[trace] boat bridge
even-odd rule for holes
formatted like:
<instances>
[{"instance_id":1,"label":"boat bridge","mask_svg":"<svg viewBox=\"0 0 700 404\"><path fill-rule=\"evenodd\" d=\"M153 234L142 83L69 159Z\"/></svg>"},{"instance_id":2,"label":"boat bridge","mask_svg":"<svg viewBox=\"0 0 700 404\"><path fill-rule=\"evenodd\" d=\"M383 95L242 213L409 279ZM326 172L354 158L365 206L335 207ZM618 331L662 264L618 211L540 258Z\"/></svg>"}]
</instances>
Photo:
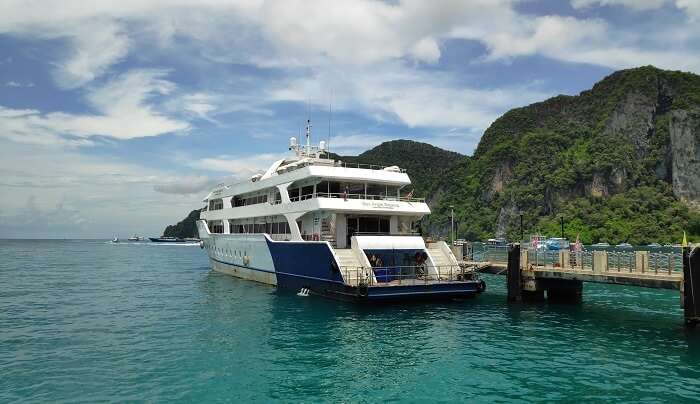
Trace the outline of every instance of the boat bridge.
<instances>
[{"instance_id":1,"label":"boat bridge","mask_svg":"<svg viewBox=\"0 0 700 404\"><path fill-rule=\"evenodd\" d=\"M581 303L584 282L615 284L641 287L679 290L686 324L693 327L700 322L700 245L693 248L683 248L681 253L674 252L624 251L615 252L607 251L594 251L570 252L566 250L556 251L547 251L521 248L520 244L512 244L503 248L489 250L475 254L467 249L466 254L461 251L461 247L455 247L455 255L464 257L460 265L482 272L507 275L508 300L514 302L534 302L546 300L569 303Z\"/></svg>"}]
</instances>

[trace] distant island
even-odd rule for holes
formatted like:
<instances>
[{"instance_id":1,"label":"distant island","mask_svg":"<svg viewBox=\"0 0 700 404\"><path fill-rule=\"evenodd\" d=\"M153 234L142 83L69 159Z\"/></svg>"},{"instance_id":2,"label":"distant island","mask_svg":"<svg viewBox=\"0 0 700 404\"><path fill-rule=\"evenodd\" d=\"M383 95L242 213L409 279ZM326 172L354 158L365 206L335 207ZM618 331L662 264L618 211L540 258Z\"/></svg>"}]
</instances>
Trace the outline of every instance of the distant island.
<instances>
[{"instance_id":1,"label":"distant island","mask_svg":"<svg viewBox=\"0 0 700 404\"><path fill-rule=\"evenodd\" d=\"M438 237L447 236L450 230L450 206L454 207L458 238L481 240L498 235L513 239L519 239L521 214L525 235L536 232L558 236L563 216L566 237L573 239L579 236L584 243L598 242L644 244L653 242L678 243L684 230L694 240L700 239L700 76L690 73L663 70L647 66L615 72L577 96L557 96L542 102L509 111L494 122L485 132L473 156L466 156L424 143L402 140L386 142L357 156L330 156L343 161L382 165L398 165L407 170L413 182L415 195L426 197L433 213L420 224L425 233ZM164 236L195 237L199 210L194 210L182 221L165 229Z\"/></svg>"}]
</instances>

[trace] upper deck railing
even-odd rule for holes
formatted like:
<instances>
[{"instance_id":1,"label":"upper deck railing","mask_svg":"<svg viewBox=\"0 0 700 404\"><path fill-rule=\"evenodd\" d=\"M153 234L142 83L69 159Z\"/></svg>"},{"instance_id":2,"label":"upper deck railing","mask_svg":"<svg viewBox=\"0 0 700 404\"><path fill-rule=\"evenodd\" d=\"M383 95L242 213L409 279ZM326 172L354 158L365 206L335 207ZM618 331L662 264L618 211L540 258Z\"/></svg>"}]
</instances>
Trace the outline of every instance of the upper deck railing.
<instances>
[{"instance_id":1,"label":"upper deck railing","mask_svg":"<svg viewBox=\"0 0 700 404\"><path fill-rule=\"evenodd\" d=\"M349 200L375 200L386 201L425 203L425 198L406 197L396 196L363 194L329 193L317 192L317 193L302 195L296 197L290 198L290 202L294 202L317 198L331 198Z\"/></svg>"},{"instance_id":2,"label":"upper deck railing","mask_svg":"<svg viewBox=\"0 0 700 404\"><path fill-rule=\"evenodd\" d=\"M350 163L339 161L334 166L338 167L351 168L355 168L375 170L384 170L391 172L397 172L406 173L406 170L395 166L385 166L369 164L355 163ZM385 170L390 167L395 167L395 170Z\"/></svg>"},{"instance_id":3,"label":"upper deck railing","mask_svg":"<svg viewBox=\"0 0 700 404\"><path fill-rule=\"evenodd\" d=\"M339 167L346 168L353 168L375 170L384 170L388 172L393 172L406 173L406 170L395 166L386 166L370 164L356 163L329 160L321 162L317 160L315 161L309 161L293 163L280 167L277 171L286 172L294 171L304 167L311 166ZM388 168L393 168L390 170L385 170Z\"/></svg>"}]
</instances>

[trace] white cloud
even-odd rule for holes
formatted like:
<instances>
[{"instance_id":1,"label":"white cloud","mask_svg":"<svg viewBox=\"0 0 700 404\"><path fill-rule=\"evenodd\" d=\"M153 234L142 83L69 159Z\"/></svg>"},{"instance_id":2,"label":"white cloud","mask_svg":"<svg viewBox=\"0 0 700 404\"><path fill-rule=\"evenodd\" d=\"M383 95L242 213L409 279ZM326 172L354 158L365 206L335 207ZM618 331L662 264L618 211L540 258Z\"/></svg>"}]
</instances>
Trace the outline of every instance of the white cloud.
<instances>
[{"instance_id":1,"label":"white cloud","mask_svg":"<svg viewBox=\"0 0 700 404\"><path fill-rule=\"evenodd\" d=\"M65 38L69 38L73 46L64 60L59 61L56 65L55 76L58 83L65 88L74 88L82 86L101 76L115 63L125 57L129 49L129 39L117 23L110 21L92 21L88 24L80 23L73 27L66 34Z\"/></svg>"},{"instance_id":2,"label":"white cloud","mask_svg":"<svg viewBox=\"0 0 700 404\"><path fill-rule=\"evenodd\" d=\"M18 142L41 144L88 145L86 139L93 136L103 136L118 139L129 139L185 131L190 127L187 122L165 116L148 102L152 97L171 93L176 86L163 78L167 72L160 70L132 70L117 77L102 86L93 88L86 97L88 102L99 114L93 115L79 115L60 112L42 113L36 110L16 110L0 106L0 127L4 128L0 136Z\"/></svg>"},{"instance_id":3,"label":"white cloud","mask_svg":"<svg viewBox=\"0 0 700 404\"><path fill-rule=\"evenodd\" d=\"M202 193L203 191L207 190L215 185L215 181L206 176L185 176L181 177L177 177L168 179L162 183L154 185L154 189L155 191L167 194L180 194L185 195Z\"/></svg>"},{"instance_id":4,"label":"white cloud","mask_svg":"<svg viewBox=\"0 0 700 404\"><path fill-rule=\"evenodd\" d=\"M573 7L578 9L596 6L622 6L641 11L642 10L651 10L660 8L665 4L667 0L572 0L571 3Z\"/></svg>"},{"instance_id":5,"label":"white cloud","mask_svg":"<svg viewBox=\"0 0 700 404\"><path fill-rule=\"evenodd\" d=\"M175 194L167 196L154 192L154 186L177 182L177 173L156 169L103 156L93 157L65 149L39 148L29 145L4 142L0 150L0 194L13 196L2 199L2 214L0 218L0 235L7 237L110 237L117 235L124 236L136 233L158 235L166 225L182 219L189 211L200 206L202 194L179 195Z\"/></svg>"},{"instance_id":6,"label":"white cloud","mask_svg":"<svg viewBox=\"0 0 700 404\"><path fill-rule=\"evenodd\" d=\"M692 22L695 23L700 19L700 1L694 0L676 0L676 6L680 9L684 10Z\"/></svg>"},{"instance_id":7,"label":"white cloud","mask_svg":"<svg viewBox=\"0 0 700 404\"><path fill-rule=\"evenodd\" d=\"M204 158L188 161L188 165L194 169L226 173L238 179L242 179L265 170L275 161L284 158L288 154L265 153L256 155L242 156L219 155L221 156Z\"/></svg>"},{"instance_id":8,"label":"white cloud","mask_svg":"<svg viewBox=\"0 0 700 404\"><path fill-rule=\"evenodd\" d=\"M360 134L344 133L332 137L328 143L330 151L341 155L356 155L368 150L380 144L398 138L379 134Z\"/></svg>"},{"instance_id":9,"label":"white cloud","mask_svg":"<svg viewBox=\"0 0 700 404\"><path fill-rule=\"evenodd\" d=\"M417 59L425 62L432 63L437 63L441 55L438 43L435 39L430 37L426 37L414 44L410 51L411 55Z\"/></svg>"},{"instance_id":10,"label":"white cloud","mask_svg":"<svg viewBox=\"0 0 700 404\"><path fill-rule=\"evenodd\" d=\"M202 93L188 94L182 97L183 109L188 112L199 118L212 121L211 114L217 110L217 106L213 96L209 94Z\"/></svg>"},{"instance_id":11,"label":"white cloud","mask_svg":"<svg viewBox=\"0 0 700 404\"><path fill-rule=\"evenodd\" d=\"M379 120L405 124L411 127L469 128L473 130L483 130L498 116L512 107L541 100L550 94L539 90L533 85L487 89L474 89L454 82L449 75L435 72L422 72L411 69L400 63L384 64L379 68L347 68L341 71L321 70L313 75L289 81L279 88L270 90L268 96L272 100L280 101L313 102L323 108L328 98L328 89L333 89L334 107L355 112L360 111Z\"/></svg>"},{"instance_id":12,"label":"white cloud","mask_svg":"<svg viewBox=\"0 0 700 404\"><path fill-rule=\"evenodd\" d=\"M35 84L34 83L30 81L26 82L20 82L12 80L5 82L5 87L16 88L30 88L35 86Z\"/></svg>"}]
</instances>

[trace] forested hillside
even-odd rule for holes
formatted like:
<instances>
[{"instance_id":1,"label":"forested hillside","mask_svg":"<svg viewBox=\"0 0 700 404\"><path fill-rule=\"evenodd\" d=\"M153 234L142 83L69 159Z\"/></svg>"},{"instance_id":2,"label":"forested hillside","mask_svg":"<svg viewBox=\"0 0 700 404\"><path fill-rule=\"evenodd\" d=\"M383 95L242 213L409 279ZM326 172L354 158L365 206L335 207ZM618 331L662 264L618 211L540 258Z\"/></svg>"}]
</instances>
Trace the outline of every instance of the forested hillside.
<instances>
[{"instance_id":1,"label":"forested hillside","mask_svg":"<svg viewBox=\"0 0 700 404\"><path fill-rule=\"evenodd\" d=\"M425 225L434 232L445 234L449 205L455 205L460 236L473 239L504 235L512 239L519 236L520 213L524 220L526 234L537 231L551 235L558 235L560 217L564 216L566 236L573 239L579 233L584 242L606 241L612 243L679 242L684 229L700 237L700 76L688 73L664 71L650 66L616 72L577 96L560 96L506 113L486 130L472 159L463 159L450 176L444 176L433 204L434 213Z\"/></svg>"}]
</instances>

